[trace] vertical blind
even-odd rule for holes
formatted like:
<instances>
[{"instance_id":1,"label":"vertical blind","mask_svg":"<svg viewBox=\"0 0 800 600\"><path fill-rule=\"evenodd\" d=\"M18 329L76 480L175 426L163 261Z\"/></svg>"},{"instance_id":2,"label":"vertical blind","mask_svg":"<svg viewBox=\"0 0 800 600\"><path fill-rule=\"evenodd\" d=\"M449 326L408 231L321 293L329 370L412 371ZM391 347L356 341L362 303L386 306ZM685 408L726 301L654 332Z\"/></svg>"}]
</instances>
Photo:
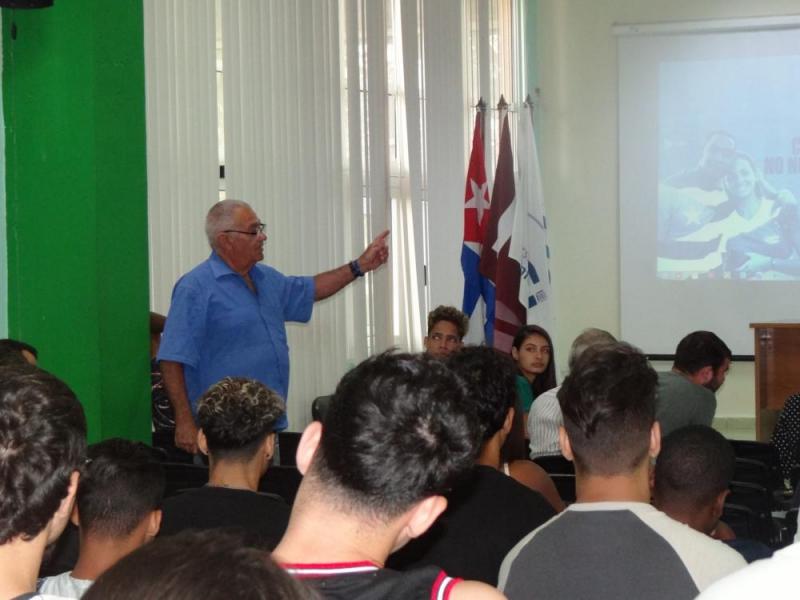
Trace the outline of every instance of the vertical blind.
<instances>
[{"instance_id":1,"label":"vertical blind","mask_svg":"<svg viewBox=\"0 0 800 600\"><path fill-rule=\"evenodd\" d=\"M436 223L435 236L444 228L460 231L468 134L476 93L463 83L494 82L486 88L491 95L504 84L496 66L508 58L505 29L497 23L511 18L512 0L485 2L452 0L341 0L337 2L260 0L144 0L150 230L151 301L153 310L167 313L171 288L178 277L206 257L209 251L203 232L204 214L219 197L219 156L224 156L224 196L248 201L267 225L266 262L287 274L316 274L353 260L382 229L392 228L390 264L316 306L310 324L287 327L292 358L288 410L292 430L308 423L312 398L331 393L343 372L370 354L393 346L412 351L420 350L429 300L424 278L431 251L427 217L447 205L447 221ZM221 97L217 97L217 76L222 76Z\"/></svg>"}]
</instances>

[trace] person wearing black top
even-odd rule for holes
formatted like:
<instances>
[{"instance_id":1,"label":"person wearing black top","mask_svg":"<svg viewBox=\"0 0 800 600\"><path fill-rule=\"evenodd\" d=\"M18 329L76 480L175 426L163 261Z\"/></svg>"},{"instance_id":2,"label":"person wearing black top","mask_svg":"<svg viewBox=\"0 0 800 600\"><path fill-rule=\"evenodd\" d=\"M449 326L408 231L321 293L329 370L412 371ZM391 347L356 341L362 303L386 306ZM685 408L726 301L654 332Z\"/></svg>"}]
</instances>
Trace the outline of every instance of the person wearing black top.
<instances>
[{"instance_id":1,"label":"person wearing black top","mask_svg":"<svg viewBox=\"0 0 800 600\"><path fill-rule=\"evenodd\" d=\"M560 511L564 507L551 480L539 467L530 461L515 461L511 466L501 463L500 450L511 427L514 411L516 366L508 357L490 347L467 347L447 360L447 365L466 381L469 391L465 399L476 411L481 425L483 442L470 476L447 495L447 509L427 532L390 556L387 567L403 570L436 564L452 576L482 581L496 586L500 564L510 549L526 535L556 514L555 507L531 486L544 491ZM517 481L515 477L524 479L528 487Z\"/></svg>"},{"instance_id":2,"label":"person wearing black top","mask_svg":"<svg viewBox=\"0 0 800 600\"><path fill-rule=\"evenodd\" d=\"M256 380L227 377L210 388L201 399L198 408L198 446L209 458L209 482L205 487L187 491L167 499L164 503L160 536L170 535L186 529L205 529L218 528L235 530L244 535L246 544L272 550L279 541L287 526L290 512L290 506L279 496L257 492L259 481L267 470L274 452L275 439L274 426L284 414L284 403L277 394Z\"/></svg>"}]
</instances>

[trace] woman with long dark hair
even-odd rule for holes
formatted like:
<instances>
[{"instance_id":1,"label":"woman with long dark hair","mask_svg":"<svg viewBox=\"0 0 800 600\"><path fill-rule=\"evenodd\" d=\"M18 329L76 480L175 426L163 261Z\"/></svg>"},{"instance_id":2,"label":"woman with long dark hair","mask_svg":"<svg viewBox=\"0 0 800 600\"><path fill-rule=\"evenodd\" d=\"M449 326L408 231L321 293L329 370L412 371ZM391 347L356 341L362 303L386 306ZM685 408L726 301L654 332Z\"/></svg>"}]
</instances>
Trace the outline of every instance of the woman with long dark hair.
<instances>
[{"instance_id":1,"label":"woman with long dark hair","mask_svg":"<svg viewBox=\"0 0 800 600\"><path fill-rule=\"evenodd\" d=\"M517 380L517 387L520 404L526 423L528 413L533 402L538 395L556 386L555 366L552 355L553 347L550 336L546 330L536 325L525 325L517 332L512 343L512 357L516 361L520 371Z\"/></svg>"},{"instance_id":2,"label":"woman with long dark hair","mask_svg":"<svg viewBox=\"0 0 800 600\"><path fill-rule=\"evenodd\" d=\"M535 398L543 392L556 386L555 367L552 357L552 341L546 330L536 325L525 325L517 333L512 343L512 357L517 364L519 371L517 378L517 403L512 429L502 450L502 455L505 462L526 458L528 454L526 441L528 437L527 428L528 413Z\"/></svg>"}]
</instances>

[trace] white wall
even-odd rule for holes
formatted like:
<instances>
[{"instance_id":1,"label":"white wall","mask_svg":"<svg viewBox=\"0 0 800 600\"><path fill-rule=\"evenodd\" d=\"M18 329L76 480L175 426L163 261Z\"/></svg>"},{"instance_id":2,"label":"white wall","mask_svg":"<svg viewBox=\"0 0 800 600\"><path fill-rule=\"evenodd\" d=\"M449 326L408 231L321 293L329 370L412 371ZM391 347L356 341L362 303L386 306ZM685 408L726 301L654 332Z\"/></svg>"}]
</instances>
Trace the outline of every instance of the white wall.
<instances>
[{"instance_id":1,"label":"white wall","mask_svg":"<svg viewBox=\"0 0 800 600\"><path fill-rule=\"evenodd\" d=\"M541 89L540 151L548 215L559 328L555 342L562 351L559 356L562 363L566 354L563 350L585 326L598 326L617 334L619 330L619 293L617 119L617 42L611 31L612 24L657 22L791 14L800 12L800 2L794 0L539 0L538 33L539 81ZM718 417L754 417L754 371L752 363L734 363L725 385L719 392Z\"/></svg>"}]
</instances>

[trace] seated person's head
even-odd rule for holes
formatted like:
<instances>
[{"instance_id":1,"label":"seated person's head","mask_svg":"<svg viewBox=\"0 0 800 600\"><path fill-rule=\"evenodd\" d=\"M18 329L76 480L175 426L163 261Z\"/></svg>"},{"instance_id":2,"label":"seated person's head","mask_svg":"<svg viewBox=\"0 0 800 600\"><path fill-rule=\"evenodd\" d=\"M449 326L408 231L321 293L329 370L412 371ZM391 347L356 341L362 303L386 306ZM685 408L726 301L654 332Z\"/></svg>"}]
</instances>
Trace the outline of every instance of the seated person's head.
<instances>
[{"instance_id":1,"label":"seated person's head","mask_svg":"<svg viewBox=\"0 0 800 600\"><path fill-rule=\"evenodd\" d=\"M463 340L467 333L469 325L469 320L463 312L451 306L440 305L428 314L428 328L427 335L424 339L425 352L437 358L444 358L462 348Z\"/></svg>"},{"instance_id":2,"label":"seated person's head","mask_svg":"<svg viewBox=\"0 0 800 600\"><path fill-rule=\"evenodd\" d=\"M648 456L657 456L660 439L659 427L655 421L655 398L657 375L643 354L628 344L620 343L613 345L603 345L587 349L577 358L557 395L564 418L564 427L561 431L562 452L575 461L576 475L599 476L604 477L630 474L647 463Z\"/></svg>"},{"instance_id":3,"label":"seated person's head","mask_svg":"<svg viewBox=\"0 0 800 600\"><path fill-rule=\"evenodd\" d=\"M511 429L516 398L516 365L508 356L495 349L484 346L469 346L449 357L446 364L463 379L469 392L465 400L475 408L482 431L482 436L484 443L498 433L502 432L502 442Z\"/></svg>"},{"instance_id":4,"label":"seated person's head","mask_svg":"<svg viewBox=\"0 0 800 600\"><path fill-rule=\"evenodd\" d=\"M679 343L676 349L673 368L689 376L692 381L709 389L714 392L723 385L731 361L732 353L725 343L714 333L707 331L695 331L684 337Z\"/></svg>"},{"instance_id":5,"label":"seated person's head","mask_svg":"<svg viewBox=\"0 0 800 600\"><path fill-rule=\"evenodd\" d=\"M48 542L54 541L64 529L71 513L78 480L78 471L86 457L86 422L82 407L69 387L51 374L29 365L0 368L0 482L0 545L17 540L29 541L43 533Z\"/></svg>"},{"instance_id":6,"label":"seated person's head","mask_svg":"<svg viewBox=\"0 0 800 600\"><path fill-rule=\"evenodd\" d=\"M366 360L345 375L340 382L331 401L324 425L314 421L305 431L298 450L298 466L305 474L295 507L306 497L349 517L353 517L381 528L421 507L433 518L412 523L410 537L422 534L446 505L443 494L472 467L480 444L480 427L474 411L465 401L466 385L441 361L422 355L384 353ZM398 539L396 548L409 540Z\"/></svg>"},{"instance_id":7,"label":"seated person's head","mask_svg":"<svg viewBox=\"0 0 800 600\"><path fill-rule=\"evenodd\" d=\"M89 462L83 470L78 488L75 515L83 539L110 540L129 551L151 540L158 533L161 517L161 508L165 487L165 476L161 464L155 460L150 449L140 443L117 438L112 438L90 446L88 452ZM81 552L85 548L82 542Z\"/></svg>"},{"instance_id":8,"label":"seated person's head","mask_svg":"<svg viewBox=\"0 0 800 600\"><path fill-rule=\"evenodd\" d=\"M595 328L587 328L580 333L574 340L571 347L568 362L570 369L584 351L589 348L598 347L602 345L614 345L618 341L607 331Z\"/></svg>"},{"instance_id":9,"label":"seated person's head","mask_svg":"<svg viewBox=\"0 0 800 600\"><path fill-rule=\"evenodd\" d=\"M670 516L704 533L711 533L719 522L730 482L733 478L735 467L735 452L724 436L710 427L702 425L691 425L676 430L665 437L655 466L654 504Z\"/></svg>"},{"instance_id":10,"label":"seated person's head","mask_svg":"<svg viewBox=\"0 0 800 600\"><path fill-rule=\"evenodd\" d=\"M546 330L537 325L524 325L517 332L513 339L511 353L513 358L516 362L522 375L532 383L535 395L539 394L556 386L555 365L553 357L553 345L550 336Z\"/></svg>"},{"instance_id":11,"label":"seated person's head","mask_svg":"<svg viewBox=\"0 0 800 600\"><path fill-rule=\"evenodd\" d=\"M238 536L216 530L201 531L187 531L157 539L125 557L100 576L84 596L85 600L188 600L198 598L209 600L226 600L233 597L242 600L306 600L317 597L279 567L263 551L246 546Z\"/></svg>"},{"instance_id":12,"label":"seated person's head","mask_svg":"<svg viewBox=\"0 0 800 600\"><path fill-rule=\"evenodd\" d=\"M284 401L274 392L257 380L235 377L227 377L209 388L199 401L197 415L199 428L198 441L200 449L210 457L212 466L220 461L249 463L254 460L261 461L263 472L267 469L274 452L275 425L285 412Z\"/></svg>"},{"instance_id":13,"label":"seated person's head","mask_svg":"<svg viewBox=\"0 0 800 600\"><path fill-rule=\"evenodd\" d=\"M9 339L0 339L0 366L9 366L30 364L35 366L37 364L38 354L36 348L29 344L17 340Z\"/></svg>"}]
</instances>

